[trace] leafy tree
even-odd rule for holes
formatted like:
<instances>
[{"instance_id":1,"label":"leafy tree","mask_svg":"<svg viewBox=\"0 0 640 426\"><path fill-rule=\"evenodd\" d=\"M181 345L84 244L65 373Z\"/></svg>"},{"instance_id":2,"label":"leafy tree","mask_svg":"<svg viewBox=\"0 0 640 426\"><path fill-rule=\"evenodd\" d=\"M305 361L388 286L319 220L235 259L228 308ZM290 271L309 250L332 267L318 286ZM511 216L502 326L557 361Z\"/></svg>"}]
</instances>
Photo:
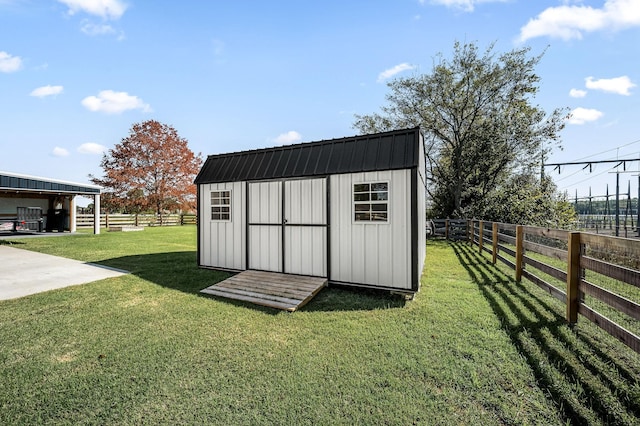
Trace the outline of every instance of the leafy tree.
<instances>
[{"instance_id":1,"label":"leafy tree","mask_svg":"<svg viewBox=\"0 0 640 426\"><path fill-rule=\"evenodd\" d=\"M437 55L431 73L396 79L389 83L388 105L381 107L382 114L356 115L354 127L364 133L420 126L425 135L425 145L430 183L428 190L433 201L434 212L441 217L471 217L491 193L503 185L514 173L531 174L540 169L540 162L559 140L559 133L564 126L567 113L564 109L556 109L549 114L530 102L538 91L539 77L533 72L543 55L528 57L530 48L519 48L497 56L492 43L482 55L475 44L455 42L452 59L447 59L441 54Z\"/></svg>"},{"instance_id":2,"label":"leafy tree","mask_svg":"<svg viewBox=\"0 0 640 426\"><path fill-rule=\"evenodd\" d=\"M160 215L165 211L180 210L195 210L196 190L193 181L200 168L202 161L201 154L196 155L189 149L187 140L180 137L173 127L154 120L149 120L133 125L128 136L123 138L121 142L104 154L100 164L104 171L104 178L91 177L92 182L105 188L104 201L107 208L135 213L152 210Z\"/></svg>"},{"instance_id":3,"label":"leafy tree","mask_svg":"<svg viewBox=\"0 0 640 426\"><path fill-rule=\"evenodd\" d=\"M492 221L498 221L508 223L518 223L560 229L565 229L573 227L577 218L575 208L568 200L566 194L561 194L556 190L556 186L549 176L542 176L542 183L532 173L519 173L511 176L477 205L473 216Z\"/></svg>"}]
</instances>

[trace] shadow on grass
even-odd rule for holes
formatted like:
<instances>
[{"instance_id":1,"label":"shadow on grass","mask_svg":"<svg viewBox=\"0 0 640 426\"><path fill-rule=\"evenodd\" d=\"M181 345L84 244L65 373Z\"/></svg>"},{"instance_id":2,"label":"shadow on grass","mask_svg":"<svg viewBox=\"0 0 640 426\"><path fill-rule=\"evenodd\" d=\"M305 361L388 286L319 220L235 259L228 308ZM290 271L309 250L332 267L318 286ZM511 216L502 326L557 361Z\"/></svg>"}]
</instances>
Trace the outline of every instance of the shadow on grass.
<instances>
[{"instance_id":1,"label":"shadow on grass","mask_svg":"<svg viewBox=\"0 0 640 426\"><path fill-rule=\"evenodd\" d=\"M325 288L306 305L301 309L304 311L314 312L329 311L358 311L388 309L404 308L406 302L403 296L393 295L387 291L358 288L340 287L329 286L331 287Z\"/></svg>"},{"instance_id":2,"label":"shadow on grass","mask_svg":"<svg viewBox=\"0 0 640 426\"><path fill-rule=\"evenodd\" d=\"M466 243L452 243L451 245L461 264L465 268L488 302L514 345L527 362L534 374L539 387L551 398L566 419L575 424L590 424L594 422L609 424L636 424L640 415L640 393L637 373L614 354L605 352L612 347L604 348L594 346L594 341L583 333L569 327L563 318L564 306L560 304L553 305L553 299L544 295L540 297L530 290L528 283L520 285Z\"/></svg>"},{"instance_id":3,"label":"shadow on grass","mask_svg":"<svg viewBox=\"0 0 640 426\"><path fill-rule=\"evenodd\" d=\"M24 242L14 241L10 240L0 239L0 245L14 246L15 245L22 245L26 244Z\"/></svg>"},{"instance_id":4,"label":"shadow on grass","mask_svg":"<svg viewBox=\"0 0 640 426\"><path fill-rule=\"evenodd\" d=\"M187 251L125 256L92 263L125 270L138 277L161 286L204 297L211 298L235 305L247 307L261 311L275 314L282 311L245 302L198 293L203 289L219 282L233 275L232 273L201 268L197 266L196 251ZM321 290L308 304L301 308L301 311L341 311L370 310L396 308L404 306L404 299L381 292L356 289L348 289L329 287Z\"/></svg>"}]
</instances>

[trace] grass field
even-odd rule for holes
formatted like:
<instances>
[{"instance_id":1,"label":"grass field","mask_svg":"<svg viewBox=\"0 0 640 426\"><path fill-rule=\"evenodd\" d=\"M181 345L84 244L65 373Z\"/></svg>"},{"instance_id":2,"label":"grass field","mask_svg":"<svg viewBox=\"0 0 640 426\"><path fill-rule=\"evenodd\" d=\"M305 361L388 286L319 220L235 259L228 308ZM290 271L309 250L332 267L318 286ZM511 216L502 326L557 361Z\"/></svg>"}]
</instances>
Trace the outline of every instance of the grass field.
<instances>
[{"instance_id":1,"label":"grass field","mask_svg":"<svg viewBox=\"0 0 640 426\"><path fill-rule=\"evenodd\" d=\"M531 284L515 285L508 270L495 267L468 245L439 241L429 242L421 292L410 302L384 293L326 288L300 311L290 314L247 304L200 296L197 291L222 279L228 274L196 268L195 227L148 228L137 233L109 233L16 241L15 246L130 270L132 274L0 303L0 424L497 424L639 424L640 409L640 357L584 320L573 330L563 323L563 306Z\"/></svg>"}]
</instances>

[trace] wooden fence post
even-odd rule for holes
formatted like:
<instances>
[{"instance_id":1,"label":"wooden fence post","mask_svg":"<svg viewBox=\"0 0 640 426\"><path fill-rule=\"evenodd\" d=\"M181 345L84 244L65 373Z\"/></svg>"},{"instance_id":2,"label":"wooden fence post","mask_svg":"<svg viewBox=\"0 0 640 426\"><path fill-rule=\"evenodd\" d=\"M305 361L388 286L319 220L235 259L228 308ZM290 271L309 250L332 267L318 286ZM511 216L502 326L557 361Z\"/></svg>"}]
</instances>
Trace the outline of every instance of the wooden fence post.
<instances>
[{"instance_id":1,"label":"wooden fence post","mask_svg":"<svg viewBox=\"0 0 640 426\"><path fill-rule=\"evenodd\" d=\"M449 219L445 219L445 239L449 240Z\"/></svg>"},{"instance_id":2,"label":"wooden fence post","mask_svg":"<svg viewBox=\"0 0 640 426\"><path fill-rule=\"evenodd\" d=\"M473 246L474 242L474 228L475 224L473 219L467 221L468 238L469 238L470 245Z\"/></svg>"},{"instance_id":3,"label":"wooden fence post","mask_svg":"<svg viewBox=\"0 0 640 426\"><path fill-rule=\"evenodd\" d=\"M108 230L109 226L109 215L107 211L105 214L105 226Z\"/></svg>"},{"instance_id":4,"label":"wooden fence post","mask_svg":"<svg viewBox=\"0 0 640 426\"><path fill-rule=\"evenodd\" d=\"M521 225L516 225L516 246L515 269L515 278L517 283L520 283L521 281L523 266L524 244L524 227Z\"/></svg>"},{"instance_id":5,"label":"wooden fence post","mask_svg":"<svg viewBox=\"0 0 640 426\"><path fill-rule=\"evenodd\" d=\"M479 240L478 244L479 248L479 252L481 255L483 247L484 227L484 222L482 219L479 223Z\"/></svg>"},{"instance_id":6,"label":"wooden fence post","mask_svg":"<svg viewBox=\"0 0 640 426\"><path fill-rule=\"evenodd\" d=\"M498 246L498 223L494 222L492 226L492 264L496 264L497 260Z\"/></svg>"},{"instance_id":7,"label":"wooden fence post","mask_svg":"<svg viewBox=\"0 0 640 426\"><path fill-rule=\"evenodd\" d=\"M566 319L570 324L574 324L577 322L578 314L578 305L579 301L578 286L581 276L580 260L581 252L581 236L580 232L569 232L568 247L567 270L567 283L566 306Z\"/></svg>"}]
</instances>

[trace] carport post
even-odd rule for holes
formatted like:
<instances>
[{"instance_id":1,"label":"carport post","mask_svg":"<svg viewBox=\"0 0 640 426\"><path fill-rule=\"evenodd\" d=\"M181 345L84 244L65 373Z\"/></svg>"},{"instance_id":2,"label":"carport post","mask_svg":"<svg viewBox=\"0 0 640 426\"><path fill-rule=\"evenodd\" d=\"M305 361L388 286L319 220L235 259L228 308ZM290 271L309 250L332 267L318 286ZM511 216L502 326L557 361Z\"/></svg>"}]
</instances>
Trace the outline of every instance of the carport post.
<instances>
[{"instance_id":1,"label":"carport post","mask_svg":"<svg viewBox=\"0 0 640 426\"><path fill-rule=\"evenodd\" d=\"M100 234L100 213L101 209L100 204L100 194L95 194L94 197L94 234Z\"/></svg>"},{"instance_id":2,"label":"carport post","mask_svg":"<svg viewBox=\"0 0 640 426\"><path fill-rule=\"evenodd\" d=\"M77 229L76 212L75 201L75 197L76 196L72 195L69 198L69 230L71 233L75 233Z\"/></svg>"}]
</instances>

